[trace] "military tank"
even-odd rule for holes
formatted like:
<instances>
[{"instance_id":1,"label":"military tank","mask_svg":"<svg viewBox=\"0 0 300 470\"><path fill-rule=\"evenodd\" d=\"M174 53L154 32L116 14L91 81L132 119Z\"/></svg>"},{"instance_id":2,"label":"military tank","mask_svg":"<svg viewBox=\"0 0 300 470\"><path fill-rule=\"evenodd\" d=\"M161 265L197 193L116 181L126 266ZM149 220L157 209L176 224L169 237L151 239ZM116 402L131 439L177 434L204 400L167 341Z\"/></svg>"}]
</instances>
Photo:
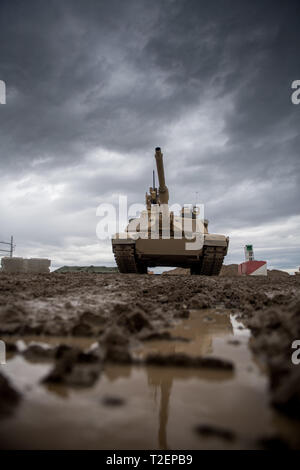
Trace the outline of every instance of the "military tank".
<instances>
[{"instance_id":1,"label":"military tank","mask_svg":"<svg viewBox=\"0 0 300 470\"><path fill-rule=\"evenodd\" d=\"M184 206L178 217L169 208L169 192L165 182L163 155L159 146L155 150L155 157L159 184L159 188L155 187L155 177L153 171L153 185L146 194L146 208L141 213L139 217L130 220L124 232L115 234L112 238L112 247L116 262L120 273L133 273L146 274L149 267L164 266L172 266L189 268L192 275L219 275L223 262L228 250L229 238L223 235L208 233L208 221L200 218L199 206Z\"/></svg>"}]
</instances>

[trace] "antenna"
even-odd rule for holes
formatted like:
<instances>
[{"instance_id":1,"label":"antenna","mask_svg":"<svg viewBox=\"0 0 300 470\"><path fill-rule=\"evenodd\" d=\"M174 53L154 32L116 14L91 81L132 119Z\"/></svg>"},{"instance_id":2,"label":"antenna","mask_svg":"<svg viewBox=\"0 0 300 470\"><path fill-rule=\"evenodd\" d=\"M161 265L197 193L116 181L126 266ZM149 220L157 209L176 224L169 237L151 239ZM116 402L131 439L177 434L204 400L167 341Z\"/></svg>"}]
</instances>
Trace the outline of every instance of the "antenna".
<instances>
[{"instance_id":1,"label":"antenna","mask_svg":"<svg viewBox=\"0 0 300 470\"><path fill-rule=\"evenodd\" d=\"M155 189L155 172L153 169L153 189Z\"/></svg>"}]
</instances>

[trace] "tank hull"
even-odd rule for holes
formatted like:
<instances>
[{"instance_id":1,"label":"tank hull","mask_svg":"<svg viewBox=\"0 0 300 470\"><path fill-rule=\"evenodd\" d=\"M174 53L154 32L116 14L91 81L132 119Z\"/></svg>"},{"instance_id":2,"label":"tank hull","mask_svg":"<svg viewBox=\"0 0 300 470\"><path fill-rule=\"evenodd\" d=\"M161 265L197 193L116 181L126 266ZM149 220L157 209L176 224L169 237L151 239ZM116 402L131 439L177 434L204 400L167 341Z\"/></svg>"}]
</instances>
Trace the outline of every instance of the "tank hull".
<instances>
[{"instance_id":1,"label":"tank hull","mask_svg":"<svg viewBox=\"0 0 300 470\"><path fill-rule=\"evenodd\" d=\"M203 246L201 249L186 249L186 243L192 242L184 238L180 239L141 239L135 240L130 238L124 239L116 237L112 239L112 245L115 258L120 272L125 273L146 273L148 267L165 266L174 266L187 268L191 268L191 274L212 275L218 275L221 269L224 258L227 254L229 239L222 235L205 234Z\"/></svg>"}]
</instances>

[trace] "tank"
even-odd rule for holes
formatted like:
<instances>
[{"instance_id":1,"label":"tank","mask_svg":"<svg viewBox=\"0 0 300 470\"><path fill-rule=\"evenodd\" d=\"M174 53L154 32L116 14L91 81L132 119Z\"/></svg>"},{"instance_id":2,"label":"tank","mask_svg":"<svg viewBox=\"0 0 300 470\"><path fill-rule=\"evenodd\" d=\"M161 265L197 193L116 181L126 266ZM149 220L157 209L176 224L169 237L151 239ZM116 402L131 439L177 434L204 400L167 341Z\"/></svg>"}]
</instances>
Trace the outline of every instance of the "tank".
<instances>
[{"instance_id":1,"label":"tank","mask_svg":"<svg viewBox=\"0 0 300 470\"><path fill-rule=\"evenodd\" d=\"M229 238L223 235L208 233L208 221L200 218L199 206L183 206L181 214L176 216L169 208L169 193L165 180L163 157L160 147L155 148L155 157L159 184L159 188L155 187L155 175L153 171L153 184L146 195L145 208L138 217L130 220L124 232L115 234L112 238L112 247L116 262L120 273L131 273L146 274L149 267L166 266L189 268L192 275L219 275L223 262L228 250Z\"/></svg>"}]
</instances>

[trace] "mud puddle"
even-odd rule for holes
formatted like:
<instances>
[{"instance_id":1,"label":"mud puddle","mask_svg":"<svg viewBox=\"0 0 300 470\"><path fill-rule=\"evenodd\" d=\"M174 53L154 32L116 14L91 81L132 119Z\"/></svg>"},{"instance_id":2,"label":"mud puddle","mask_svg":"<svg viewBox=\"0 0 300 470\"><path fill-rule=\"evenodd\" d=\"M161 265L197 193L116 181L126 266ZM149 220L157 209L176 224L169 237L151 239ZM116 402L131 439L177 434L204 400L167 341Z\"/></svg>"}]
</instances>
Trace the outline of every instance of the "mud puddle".
<instances>
[{"instance_id":1,"label":"mud puddle","mask_svg":"<svg viewBox=\"0 0 300 470\"><path fill-rule=\"evenodd\" d=\"M105 364L98 381L91 387L81 389L55 384L40 384L52 367L51 363L30 362L21 355L11 356L1 370L23 394L22 400L11 416L1 419L0 430L0 440L2 448L105 449L223 449L260 448L292 442L300 433L299 425L277 413L269 406L268 383L265 373L253 357L249 348L250 332L230 314L221 309L192 310L189 318L180 321L169 331L169 339L155 339L146 341L133 352L141 358L150 353L166 354L183 353L189 356L211 356L231 360L234 364L234 370L155 366ZM28 343L32 341L55 346L62 342L86 348L92 347L94 338L67 338L31 337L23 340Z\"/></svg>"}]
</instances>

